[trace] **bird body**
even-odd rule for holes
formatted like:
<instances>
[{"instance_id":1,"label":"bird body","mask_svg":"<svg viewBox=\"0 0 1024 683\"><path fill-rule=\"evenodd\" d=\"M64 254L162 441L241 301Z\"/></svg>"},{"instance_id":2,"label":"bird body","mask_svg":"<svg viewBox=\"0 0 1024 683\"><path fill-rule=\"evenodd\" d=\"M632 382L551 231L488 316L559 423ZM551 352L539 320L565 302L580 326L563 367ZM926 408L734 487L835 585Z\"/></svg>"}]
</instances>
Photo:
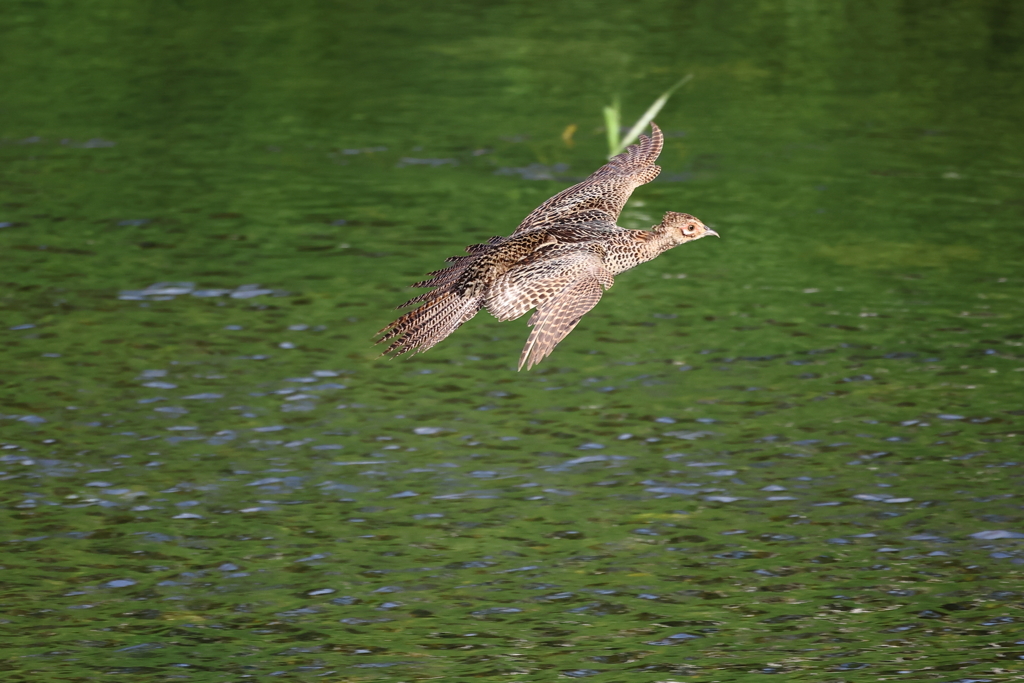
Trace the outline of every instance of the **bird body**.
<instances>
[{"instance_id":1,"label":"bird body","mask_svg":"<svg viewBox=\"0 0 1024 683\"><path fill-rule=\"evenodd\" d=\"M484 308L500 321L515 319L536 308L528 324L533 328L522 353L518 367L530 368L548 355L598 302L603 291L613 285L615 275L641 264L680 244L717 233L689 214L667 212L661 223L650 230L629 230L614 224L633 189L656 178L661 169L654 164L664 141L660 130L652 123L652 137L641 136L639 141L582 182L557 194L532 212L509 237L492 237L488 242L465 248L469 255L448 258L452 266L429 274L433 277L412 286L436 288L398 306L420 305L383 329L381 341L393 340L384 353L422 352L437 344Z\"/></svg>"}]
</instances>

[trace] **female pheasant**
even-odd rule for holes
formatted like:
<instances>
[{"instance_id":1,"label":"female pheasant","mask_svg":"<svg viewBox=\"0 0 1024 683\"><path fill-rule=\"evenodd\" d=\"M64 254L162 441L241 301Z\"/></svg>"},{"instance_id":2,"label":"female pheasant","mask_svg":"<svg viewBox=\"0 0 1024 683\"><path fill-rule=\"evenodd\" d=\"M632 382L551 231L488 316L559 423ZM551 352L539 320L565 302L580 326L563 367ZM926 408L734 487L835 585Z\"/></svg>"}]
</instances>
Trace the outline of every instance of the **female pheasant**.
<instances>
[{"instance_id":1,"label":"female pheasant","mask_svg":"<svg viewBox=\"0 0 1024 683\"><path fill-rule=\"evenodd\" d=\"M392 341L385 353L400 355L410 351L423 352L440 342L484 308L500 321L517 319L531 309L537 309L528 323L533 329L522 352L518 367L529 369L551 353L553 349L599 301L603 291L613 285L613 276L654 258L673 247L717 233L689 214L666 212L661 223L648 231L624 229L615 224L634 189L657 178L661 168L654 164L663 147L663 133L653 122L651 137L644 136L582 182L555 195L529 214L510 237L493 237L486 243L467 247L468 256L451 257L452 266L429 274L433 277L412 286L436 288L409 300L397 308L422 304L381 330L379 342Z\"/></svg>"}]
</instances>

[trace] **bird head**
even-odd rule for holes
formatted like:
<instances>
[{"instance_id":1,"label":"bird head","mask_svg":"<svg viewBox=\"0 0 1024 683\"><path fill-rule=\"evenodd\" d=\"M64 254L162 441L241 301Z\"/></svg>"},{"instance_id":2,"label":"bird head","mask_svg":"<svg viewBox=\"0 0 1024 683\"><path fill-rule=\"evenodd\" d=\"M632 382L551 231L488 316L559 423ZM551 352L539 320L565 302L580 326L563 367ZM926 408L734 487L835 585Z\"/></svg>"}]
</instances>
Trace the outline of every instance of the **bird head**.
<instances>
[{"instance_id":1,"label":"bird head","mask_svg":"<svg viewBox=\"0 0 1024 683\"><path fill-rule=\"evenodd\" d=\"M654 228L654 232L669 233L676 245L711 235L719 237L718 233L707 226L701 221L692 215L670 211L666 212L661 223Z\"/></svg>"}]
</instances>

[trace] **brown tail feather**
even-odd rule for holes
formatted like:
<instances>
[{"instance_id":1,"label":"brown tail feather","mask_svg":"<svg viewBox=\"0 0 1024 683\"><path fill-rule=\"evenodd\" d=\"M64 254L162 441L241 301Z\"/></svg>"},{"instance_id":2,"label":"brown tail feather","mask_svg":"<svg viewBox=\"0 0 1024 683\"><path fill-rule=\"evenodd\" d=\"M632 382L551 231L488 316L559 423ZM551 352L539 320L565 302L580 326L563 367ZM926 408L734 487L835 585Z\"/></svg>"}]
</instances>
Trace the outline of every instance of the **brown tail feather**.
<instances>
[{"instance_id":1,"label":"brown tail feather","mask_svg":"<svg viewBox=\"0 0 1024 683\"><path fill-rule=\"evenodd\" d=\"M496 235L483 244L472 245L466 248L468 255L449 257L450 267L431 272L428 279L415 283L412 287L436 287L433 291L422 293L410 299L396 308L401 309L416 304L423 304L402 316L378 332L381 336L377 343L392 341L382 356L392 353L396 356L413 351L422 352L437 344L474 316L483 306L483 295L472 282L462 282L481 257L507 238Z\"/></svg>"},{"instance_id":2,"label":"brown tail feather","mask_svg":"<svg viewBox=\"0 0 1024 683\"><path fill-rule=\"evenodd\" d=\"M438 287L453 283L472 264L468 262L463 264L459 264L443 270L432 273L433 277L420 282L414 283L411 287Z\"/></svg>"},{"instance_id":3,"label":"brown tail feather","mask_svg":"<svg viewBox=\"0 0 1024 683\"><path fill-rule=\"evenodd\" d=\"M396 356L412 351L423 352L440 342L482 309L483 301L481 296L464 297L454 292L443 292L436 297L430 298L420 307L402 316L379 332L383 335L376 343L393 340L382 355L392 353Z\"/></svg>"},{"instance_id":4,"label":"brown tail feather","mask_svg":"<svg viewBox=\"0 0 1024 683\"><path fill-rule=\"evenodd\" d=\"M472 255L472 254L476 254L482 251L488 251L494 245L508 238L500 236L494 236L487 241L486 243L470 245L465 248L465 251Z\"/></svg>"}]
</instances>

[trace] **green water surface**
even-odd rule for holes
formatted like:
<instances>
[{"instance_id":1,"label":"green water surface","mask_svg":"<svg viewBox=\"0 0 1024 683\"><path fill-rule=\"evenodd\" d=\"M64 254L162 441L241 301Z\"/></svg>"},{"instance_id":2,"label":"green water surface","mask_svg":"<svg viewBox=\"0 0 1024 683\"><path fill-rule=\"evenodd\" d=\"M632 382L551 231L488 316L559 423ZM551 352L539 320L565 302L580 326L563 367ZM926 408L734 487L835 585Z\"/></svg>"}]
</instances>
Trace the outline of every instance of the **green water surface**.
<instances>
[{"instance_id":1,"label":"green water surface","mask_svg":"<svg viewBox=\"0 0 1024 683\"><path fill-rule=\"evenodd\" d=\"M9 0L0 7L0 671L3 681L545 681L588 677L596 682L745 681L776 673L795 681L1007 681L1024 679L1024 4L1010 0L677 2L195 2ZM685 246L623 275L573 333L533 372L514 371L528 327L479 316L427 354L388 362L371 343L415 281L469 244L510 232L533 207L604 163L601 109L619 95L628 122L685 73L695 75L656 119L667 134L661 179L636 191L619 224L647 229L668 209L696 214L723 236Z\"/></svg>"}]
</instances>

